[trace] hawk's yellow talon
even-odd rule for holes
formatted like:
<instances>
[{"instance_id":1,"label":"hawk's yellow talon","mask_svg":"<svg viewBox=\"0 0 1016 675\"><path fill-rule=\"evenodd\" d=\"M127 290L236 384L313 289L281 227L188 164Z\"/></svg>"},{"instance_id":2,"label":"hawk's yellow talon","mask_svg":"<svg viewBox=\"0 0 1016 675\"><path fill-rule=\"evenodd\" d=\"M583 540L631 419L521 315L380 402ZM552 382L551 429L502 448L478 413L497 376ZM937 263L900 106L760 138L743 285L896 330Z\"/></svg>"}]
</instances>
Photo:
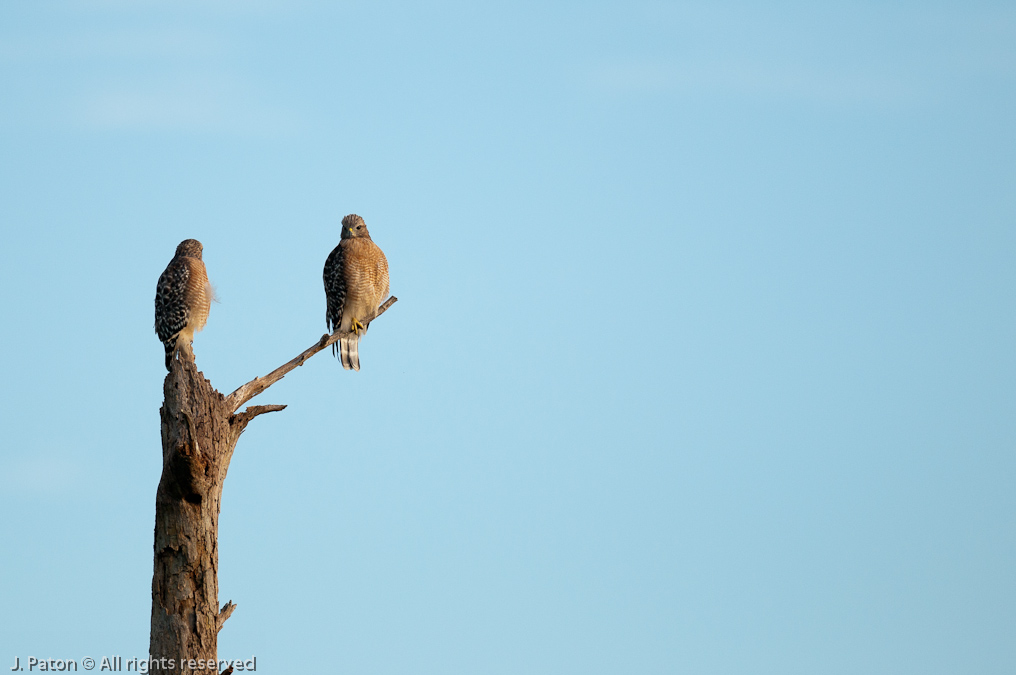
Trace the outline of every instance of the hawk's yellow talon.
<instances>
[{"instance_id":1,"label":"hawk's yellow talon","mask_svg":"<svg viewBox=\"0 0 1016 675\"><path fill-rule=\"evenodd\" d=\"M351 324L351 331L358 336L359 330L364 329L364 325L357 319L353 317Z\"/></svg>"}]
</instances>

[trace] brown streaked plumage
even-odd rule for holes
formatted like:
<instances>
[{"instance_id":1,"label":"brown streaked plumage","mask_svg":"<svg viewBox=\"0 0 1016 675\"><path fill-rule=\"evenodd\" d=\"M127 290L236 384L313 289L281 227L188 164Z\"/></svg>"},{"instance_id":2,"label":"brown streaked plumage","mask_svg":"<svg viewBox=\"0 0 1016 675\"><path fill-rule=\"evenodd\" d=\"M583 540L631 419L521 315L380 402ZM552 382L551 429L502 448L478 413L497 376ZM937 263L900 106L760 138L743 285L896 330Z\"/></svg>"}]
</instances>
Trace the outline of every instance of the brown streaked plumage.
<instances>
[{"instance_id":1,"label":"brown streaked plumage","mask_svg":"<svg viewBox=\"0 0 1016 675\"><path fill-rule=\"evenodd\" d=\"M363 219L354 213L343 217L340 242L329 255L324 266L323 277L326 296L326 323L330 331L357 329L357 334L340 339L333 347L345 369L359 370L358 344L361 332L365 332L378 308L389 294L389 278L387 261L383 252L372 240Z\"/></svg>"},{"instance_id":2,"label":"brown streaked plumage","mask_svg":"<svg viewBox=\"0 0 1016 675\"><path fill-rule=\"evenodd\" d=\"M159 278L155 303L155 329L159 338L164 344L166 356L166 366L169 371L175 354L179 348L190 352L195 332L202 330L206 323L214 292L208 279L205 266L202 260L203 245L195 239L186 239L178 245L175 255Z\"/></svg>"}]
</instances>

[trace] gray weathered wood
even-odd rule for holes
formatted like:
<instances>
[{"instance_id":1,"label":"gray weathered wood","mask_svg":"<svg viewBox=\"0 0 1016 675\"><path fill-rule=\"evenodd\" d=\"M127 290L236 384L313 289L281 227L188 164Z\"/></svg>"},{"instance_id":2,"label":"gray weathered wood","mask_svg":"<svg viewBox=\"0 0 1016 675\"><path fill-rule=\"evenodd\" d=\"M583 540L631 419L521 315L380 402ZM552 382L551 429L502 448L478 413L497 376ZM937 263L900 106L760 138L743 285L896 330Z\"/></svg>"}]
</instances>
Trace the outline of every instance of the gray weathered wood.
<instances>
[{"instance_id":1,"label":"gray weathered wood","mask_svg":"<svg viewBox=\"0 0 1016 675\"><path fill-rule=\"evenodd\" d=\"M161 410L163 459L162 476L157 490L150 644L150 657L154 659L174 659L174 669L153 667L152 672L191 673L183 659L216 659L219 618L217 574L218 557L217 533L223 483L241 428L234 424L225 400L198 371L193 360L182 352L164 381L165 402Z\"/></svg>"},{"instance_id":2,"label":"gray weathered wood","mask_svg":"<svg viewBox=\"0 0 1016 675\"><path fill-rule=\"evenodd\" d=\"M237 413L238 408L318 352L348 333L336 332L326 336L292 360L263 377L247 383L227 397L216 391L197 369L191 350L181 350L164 382L164 403L161 410L163 469L156 496L156 509L150 650L153 673L209 673L208 669L189 669L189 661L217 659L217 635L236 607L231 601L220 608L218 604L218 523L223 485L237 441L248 424L260 414L283 410L286 405L255 405ZM375 319L397 300L393 296L375 313ZM173 659L174 668L163 668L164 659Z\"/></svg>"}]
</instances>

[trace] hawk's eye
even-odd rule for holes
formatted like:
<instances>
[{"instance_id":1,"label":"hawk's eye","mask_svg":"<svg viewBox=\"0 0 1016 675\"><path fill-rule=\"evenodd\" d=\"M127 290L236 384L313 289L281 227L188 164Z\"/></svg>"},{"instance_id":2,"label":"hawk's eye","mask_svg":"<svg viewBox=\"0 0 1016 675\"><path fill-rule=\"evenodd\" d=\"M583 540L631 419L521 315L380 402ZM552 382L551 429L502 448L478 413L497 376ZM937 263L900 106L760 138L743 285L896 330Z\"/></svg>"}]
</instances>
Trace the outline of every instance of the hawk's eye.
<instances>
[{"instance_id":1,"label":"hawk's eye","mask_svg":"<svg viewBox=\"0 0 1016 675\"><path fill-rule=\"evenodd\" d=\"M357 230L361 229L361 226L357 226L356 230L357 228Z\"/></svg>"}]
</instances>

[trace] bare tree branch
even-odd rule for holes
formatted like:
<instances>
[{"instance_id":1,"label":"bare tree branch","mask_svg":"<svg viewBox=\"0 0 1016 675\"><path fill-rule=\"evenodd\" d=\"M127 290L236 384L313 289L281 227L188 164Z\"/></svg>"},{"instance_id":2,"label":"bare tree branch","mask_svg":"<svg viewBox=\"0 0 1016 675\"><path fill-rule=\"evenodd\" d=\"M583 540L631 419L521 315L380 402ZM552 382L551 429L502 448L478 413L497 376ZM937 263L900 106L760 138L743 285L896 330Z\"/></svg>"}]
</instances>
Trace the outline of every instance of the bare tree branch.
<instances>
[{"instance_id":1,"label":"bare tree branch","mask_svg":"<svg viewBox=\"0 0 1016 675\"><path fill-rule=\"evenodd\" d=\"M232 414L230 420L230 424L233 429L236 436L242 433L251 420L257 416L266 413L284 410L287 406L282 404L265 405L249 406L243 412Z\"/></svg>"},{"instance_id":2,"label":"bare tree branch","mask_svg":"<svg viewBox=\"0 0 1016 675\"><path fill-rule=\"evenodd\" d=\"M216 620L217 625L216 628L217 632L221 630L225 621L229 618L236 608L237 606L231 600L227 602L227 604L222 606Z\"/></svg>"},{"instance_id":3,"label":"bare tree branch","mask_svg":"<svg viewBox=\"0 0 1016 675\"><path fill-rule=\"evenodd\" d=\"M240 387L229 395L226 399L226 404L233 413L248 401L261 393L311 357L340 339L353 334L352 331L337 331L329 335L325 335L316 343L285 364L263 377L256 378ZM391 296L379 308L370 321L378 317L397 301L396 296ZM249 410L262 406L253 406L240 415L246 415ZM263 410L257 413L270 411Z\"/></svg>"}]
</instances>

